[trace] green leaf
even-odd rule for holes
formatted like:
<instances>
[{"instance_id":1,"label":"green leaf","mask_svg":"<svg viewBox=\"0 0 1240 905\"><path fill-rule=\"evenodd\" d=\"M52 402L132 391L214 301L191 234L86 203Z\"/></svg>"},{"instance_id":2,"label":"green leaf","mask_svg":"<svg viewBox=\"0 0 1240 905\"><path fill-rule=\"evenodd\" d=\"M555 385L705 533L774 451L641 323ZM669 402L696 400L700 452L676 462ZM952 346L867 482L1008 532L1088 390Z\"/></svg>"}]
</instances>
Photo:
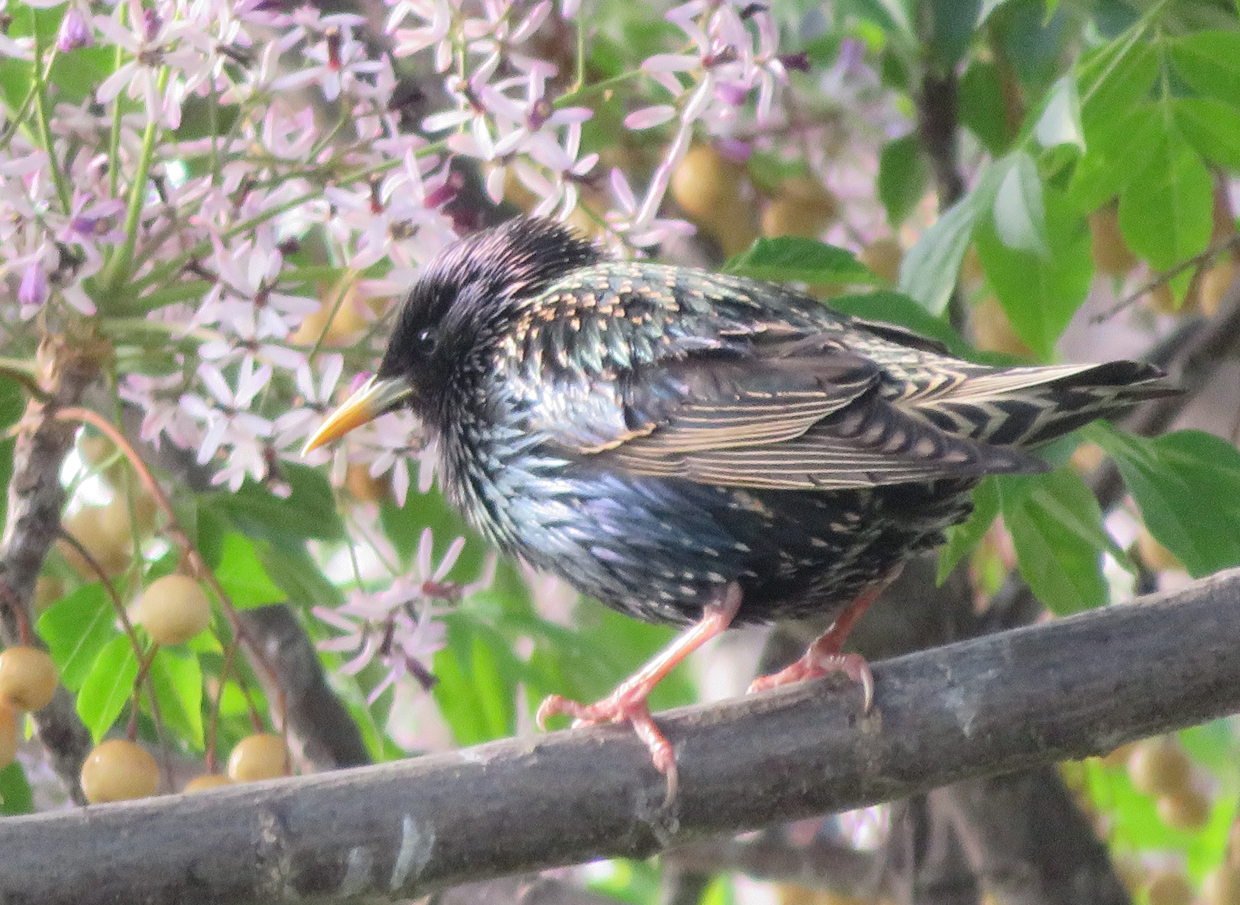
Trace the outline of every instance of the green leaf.
<instances>
[{"instance_id":1,"label":"green leaf","mask_svg":"<svg viewBox=\"0 0 1240 905\"><path fill-rule=\"evenodd\" d=\"M340 589L324 575L322 569L305 550L293 551L274 546L262 551L260 558L263 566L268 575L283 592L288 601L304 609L316 606L334 607L343 602L343 595Z\"/></svg>"},{"instance_id":2,"label":"green leaf","mask_svg":"<svg viewBox=\"0 0 1240 905\"><path fill-rule=\"evenodd\" d=\"M1007 107L998 68L994 62L974 60L970 63L960 81L958 92L958 109L962 124L972 131L987 149L997 156L1007 149L1011 138L1007 116Z\"/></svg>"},{"instance_id":3,"label":"green leaf","mask_svg":"<svg viewBox=\"0 0 1240 905\"><path fill-rule=\"evenodd\" d=\"M1081 117L1088 145L1096 131L1126 117L1134 110L1149 106L1142 102L1149 98L1151 88L1160 70L1161 59L1158 50L1149 42L1138 41L1128 44L1116 42L1105 45L1099 53L1086 61L1081 68Z\"/></svg>"},{"instance_id":4,"label":"green leaf","mask_svg":"<svg viewBox=\"0 0 1240 905\"><path fill-rule=\"evenodd\" d=\"M1183 35L1170 44L1170 58L1177 74L1197 92L1233 104L1240 98L1240 32L1217 30Z\"/></svg>"},{"instance_id":5,"label":"green leaf","mask_svg":"<svg viewBox=\"0 0 1240 905\"><path fill-rule=\"evenodd\" d=\"M15 762L0 770L0 814L12 816L34 812L33 794L20 762Z\"/></svg>"},{"instance_id":6,"label":"green leaf","mask_svg":"<svg viewBox=\"0 0 1240 905\"><path fill-rule=\"evenodd\" d=\"M996 233L1006 247L1014 250L1034 252L1043 256L1049 254L1043 186L1032 157L1024 150L1013 152L1006 160L1007 167L1002 176L995 196L992 213Z\"/></svg>"},{"instance_id":7,"label":"green leaf","mask_svg":"<svg viewBox=\"0 0 1240 905\"><path fill-rule=\"evenodd\" d=\"M854 283L873 284L877 279L874 274L857 260L852 252L811 239L790 236L772 239L760 238L747 250L729 260L723 267L726 272L753 278L780 282L831 283Z\"/></svg>"},{"instance_id":8,"label":"green leaf","mask_svg":"<svg viewBox=\"0 0 1240 905\"><path fill-rule=\"evenodd\" d=\"M887 212L888 222L894 227L898 226L917 205L926 192L927 170L916 134L910 134L887 143L882 149L879 162L878 189L879 197Z\"/></svg>"},{"instance_id":9,"label":"green leaf","mask_svg":"<svg viewBox=\"0 0 1240 905\"><path fill-rule=\"evenodd\" d=\"M975 28L979 21L982 8L981 0L930 0L919 4L919 12L924 22L923 39L929 53L936 64L944 68L952 68L962 59L972 40Z\"/></svg>"},{"instance_id":10,"label":"green leaf","mask_svg":"<svg viewBox=\"0 0 1240 905\"><path fill-rule=\"evenodd\" d=\"M345 536L344 526L337 510L332 490L325 476L315 469L282 460L279 470L291 490L288 497L278 497L260 484L249 480L235 493L219 493L207 498L212 506L225 514L248 536L265 538L279 545L297 547L304 539L343 540Z\"/></svg>"},{"instance_id":11,"label":"green leaf","mask_svg":"<svg viewBox=\"0 0 1240 905\"><path fill-rule=\"evenodd\" d=\"M1047 475L1031 477L1005 477L998 480L1001 511L1015 549L1020 572L1040 601L1059 616L1104 605L1108 598L1108 588L1101 569L1101 555L1104 549L1114 548L1114 541L1102 541L1106 533L1101 523L1101 512L1096 500L1080 478L1068 469L1062 469Z\"/></svg>"},{"instance_id":12,"label":"green leaf","mask_svg":"<svg viewBox=\"0 0 1240 905\"><path fill-rule=\"evenodd\" d=\"M220 565L213 572L237 609L243 609L283 602L286 598L285 592L271 580L261 562L253 542L243 534L231 532L223 537Z\"/></svg>"},{"instance_id":13,"label":"green leaf","mask_svg":"<svg viewBox=\"0 0 1240 905\"><path fill-rule=\"evenodd\" d=\"M434 656L433 672L437 679L434 695L441 712L451 727L458 743L465 747L509 735L515 730L516 716L515 696L517 684L523 672L523 664L512 654L508 641L493 629L461 613L446 616L448 644Z\"/></svg>"},{"instance_id":14,"label":"green leaf","mask_svg":"<svg viewBox=\"0 0 1240 905\"><path fill-rule=\"evenodd\" d=\"M961 264L978 221L990 210L1002 171L994 165L985 166L976 186L922 233L903 261L898 289L911 297L932 314L939 315L944 311L951 296Z\"/></svg>"},{"instance_id":15,"label":"green leaf","mask_svg":"<svg viewBox=\"0 0 1240 905\"><path fill-rule=\"evenodd\" d=\"M1132 251L1158 269L1168 268L1201 252L1208 244L1212 227L1213 181L1208 170L1197 153L1177 132L1164 130L1156 142L1147 165L1134 174L1120 195L1119 222L1124 237Z\"/></svg>"},{"instance_id":16,"label":"green leaf","mask_svg":"<svg viewBox=\"0 0 1240 905\"><path fill-rule=\"evenodd\" d=\"M1179 431L1154 439L1139 438L1096 426L1088 434L1114 458L1152 536L1178 557L1192 576L1201 577L1240 564L1240 454L1231 443L1201 431Z\"/></svg>"},{"instance_id":17,"label":"green leaf","mask_svg":"<svg viewBox=\"0 0 1240 905\"><path fill-rule=\"evenodd\" d=\"M1171 102L1176 125L1193 148L1204 157L1230 170L1240 170L1240 111L1233 105L1211 98L1181 98Z\"/></svg>"},{"instance_id":18,"label":"green leaf","mask_svg":"<svg viewBox=\"0 0 1240 905\"><path fill-rule=\"evenodd\" d=\"M1010 249L998 236L992 223L984 223L976 235L979 258L1002 307L1021 339L1043 359L1050 359L1059 337L1087 295L1094 274L1087 224L1059 192L1048 190L1045 195L1047 239L1050 255Z\"/></svg>"},{"instance_id":19,"label":"green leaf","mask_svg":"<svg viewBox=\"0 0 1240 905\"><path fill-rule=\"evenodd\" d=\"M99 742L103 736L112 726L131 697L139 666L128 638L120 634L104 646L79 691L76 704L78 713L90 732L95 743Z\"/></svg>"},{"instance_id":20,"label":"green leaf","mask_svg":"<svg viewBox=\"0 0 1240 905\"><path fill-rule=\"evenodd\" d=\"M179 739L187 741L197 750L204 749L204 733L202 707L203 692L202 673L197 655L188 650L162 647L154 657L149 672L163 722Z\"/></svg>"},{"instance_id":21,"label":"green leaf","mask_svg":"<svg viewBox=\"0 0 1240 905\"><path fill-rule=\"evenodd\" d=\"M974 549L990 528L999 513L999 493L996 478L987 476L977 487L972 494L973 511L965 521L948 528L946 532L947 539L940 552L936 580L941 584L951 573L960 561Z\"/></svg>"},{"instance_id":22,"label":"green leaf","mask_svg":"<svg viewBox=\"0 0 1240 905\"><path fill-rule=\"evenodd\" d=\"M1050 89L1048 98L1034 130L1035 139L1045 148L1051 148L1066 144L1072 145L1084 152L1086 148L1085 136L1081 118L1080 100L1075 80L1071 75L1060 77Z\"/></svg>"},{"instance_id":23,"label":"green leaf","mask_svg":"<svg viewBox=\"0 0 1240 905\"><path fill-rule=\"evenodd\" d=\"M952 327L943 318L932 315L910 298L902 293L884 290L861 294L838 296L830 299L828 306L842 313L865 320L893 324L904 327L919 335L944 343L952 354L968 358L972 351L968 345Z\"/></svg>"},{"instance_id":24,"label":"green leaf","mask_svg":"<svg viewBox=\"0 0 1240 905\"><path fill-rule=\"evenodd\" d=\"M102 648L120 633L115 624L117 617L111 601L100 582L84 586L63 597L41 615L37 625L39 634L47 643L58 670L62 684L70 691L78 691L93 667Z\"/></svg>"},{"instance_id":25,"label":"green leaf","mask_svg":"<svg viewBox=\"0 0 1240 905\"><path fill-rule=\"evenodd\" d=\"M1144 104L1128 112L1127 116L1086 130L1087 152L1077 164L1069 184L1068 195L1076 206L1084 210L1092 210L1107 203L1129 185L1136 174L1147 167L1166 129L1166 120L1153 105Z\"/></svg>"}]
</instances>

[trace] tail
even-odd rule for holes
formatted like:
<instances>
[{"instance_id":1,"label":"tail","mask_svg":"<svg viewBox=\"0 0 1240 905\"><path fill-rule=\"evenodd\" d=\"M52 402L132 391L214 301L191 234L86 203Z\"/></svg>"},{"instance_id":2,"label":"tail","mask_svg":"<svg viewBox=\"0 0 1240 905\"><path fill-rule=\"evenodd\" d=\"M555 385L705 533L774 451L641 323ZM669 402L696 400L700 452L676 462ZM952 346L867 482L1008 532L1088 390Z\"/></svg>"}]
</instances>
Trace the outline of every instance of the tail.
<instances>
[{"instance_id":1,"label":"tail","mask_svg":"<svg viewBox=\"0 0 1240 905\"><path fill-rule=\"evenodd\" d=\"M1101 364L973 370L953 385L943 387L943 392L912 400L917 413L945 431L987 445L1028 447L1046 443L1094 420L1117 415L1140 401L1181 394L1163 371L1153 365L1132 361L1117 361Z\"/></svg>"}]
</instances>

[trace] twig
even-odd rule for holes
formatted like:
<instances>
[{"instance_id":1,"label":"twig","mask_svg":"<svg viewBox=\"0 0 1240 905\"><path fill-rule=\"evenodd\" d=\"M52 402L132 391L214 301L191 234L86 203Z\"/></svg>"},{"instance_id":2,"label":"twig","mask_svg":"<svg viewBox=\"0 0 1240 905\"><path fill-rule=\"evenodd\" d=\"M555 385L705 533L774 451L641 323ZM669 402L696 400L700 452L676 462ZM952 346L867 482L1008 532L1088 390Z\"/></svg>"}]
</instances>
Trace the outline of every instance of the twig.
<instances>
[{"instance_id":1,"label":"twig","mask_svg":"<svg viewBox=\"0 0 1240 905\"><path fill-rule=\"evenodd\" d=\"M1197 267L1226 251L1235 251L1240 248L1240 233L1236 233L1210 245L1203 251L1157 274L1155 278L1121 299L1109 309L1091 317L1090 322L1094 326L1103 323L1130 307L1147 294L1166 284L1183 272Z\"/></svg>"}]
</instances>

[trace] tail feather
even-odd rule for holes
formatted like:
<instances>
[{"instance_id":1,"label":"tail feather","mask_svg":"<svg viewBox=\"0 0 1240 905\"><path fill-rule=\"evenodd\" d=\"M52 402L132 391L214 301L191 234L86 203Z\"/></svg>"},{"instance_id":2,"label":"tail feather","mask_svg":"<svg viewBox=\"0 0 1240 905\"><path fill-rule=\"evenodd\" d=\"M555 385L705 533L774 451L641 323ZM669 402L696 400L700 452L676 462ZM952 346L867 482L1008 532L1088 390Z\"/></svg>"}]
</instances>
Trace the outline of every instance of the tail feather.
<instances>
[{"instance_id":1,"label":"tail feather","mask_svg":"<svg viewBox=\"0 0 1240 905\"><path fill-rule=\"evenodd\" d=\"M1180 390L1168 381L1166 374L1155 366L1136 361L1116 361L1094 365L1017 368L971 373L940 395L913 400L915 412L946 432L989 445L1029 447L1049 442L1095 419L1114 416L1140 401L1179 394Z\"/></svg>"}]
</instances>

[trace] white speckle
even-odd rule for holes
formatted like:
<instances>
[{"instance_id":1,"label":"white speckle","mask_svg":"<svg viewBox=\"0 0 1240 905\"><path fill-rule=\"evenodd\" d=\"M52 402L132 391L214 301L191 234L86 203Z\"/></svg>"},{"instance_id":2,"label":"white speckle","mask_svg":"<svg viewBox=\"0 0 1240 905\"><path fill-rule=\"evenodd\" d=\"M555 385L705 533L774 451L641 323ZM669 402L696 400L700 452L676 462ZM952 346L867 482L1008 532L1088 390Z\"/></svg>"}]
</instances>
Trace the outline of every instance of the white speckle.
<instances>
[{"instance_id":1,"label":"white speckle","mask_svg":"<svg viewBox=\"0 0 1240 905\"><path fill-rule=\"evenodd\" d=\"M396 891L403 887L410 876L418 876L429 862L435 843L435 834L432 827L420 828L413 815L406 814L402 820L400 844L392 870L390 889Z\"/></svg>"},{"instance_id":2,"label":"white speckle","mask_svg":"<svg viewBox=\"0 0 1240 905\"><path fill-rule=\"evenodd\" d=\"M339 887L338 892L341 896L354 896L361 895L369 889L374 859L373 854L368 847L358 846L350 850L347 857L346 870Z\"/></svg>"}]
</instances>

